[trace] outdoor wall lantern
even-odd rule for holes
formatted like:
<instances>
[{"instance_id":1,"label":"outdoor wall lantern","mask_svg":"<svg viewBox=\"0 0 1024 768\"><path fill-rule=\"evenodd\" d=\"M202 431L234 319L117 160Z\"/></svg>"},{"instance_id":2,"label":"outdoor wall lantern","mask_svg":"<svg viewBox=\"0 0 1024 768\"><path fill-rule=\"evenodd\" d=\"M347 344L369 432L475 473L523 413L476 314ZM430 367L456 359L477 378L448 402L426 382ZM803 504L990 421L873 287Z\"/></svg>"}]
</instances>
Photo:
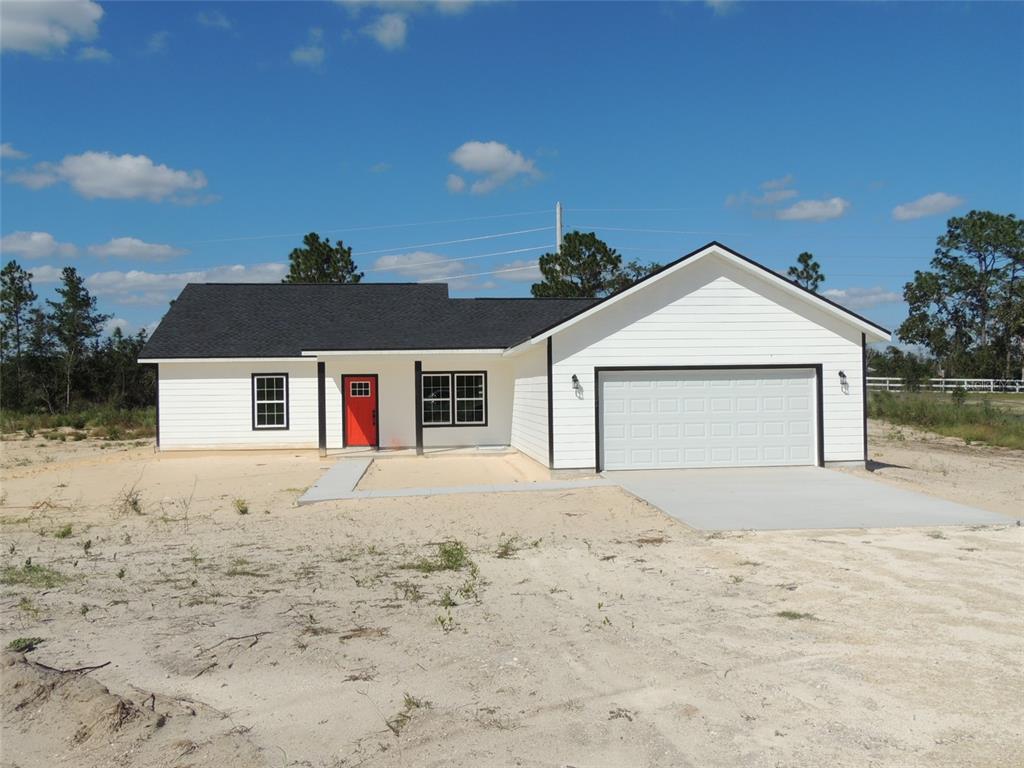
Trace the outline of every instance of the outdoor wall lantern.
<instances>
[{"instance_id":1,"label":"outdoor wall lantern","mask_svg":"<svg viewBox=\"0 0 1024 768\"><path fill-rule=\"evenodd\" d=\"M577 375L573 374L571 379L572 383L572 387L575 394L577 398L582 399L583 393L583 389Z\"/></svg>"},{"instance_id":2,"label":"outdoor wall lantern","mask_svg":"<svg viewBox=\"0 0 1024 768\"><path fill-rule=\"evenodd\" d=\"M847 376L843 370L839 370L838 374L841 384L841 388L844 394L849 394L849 384Z\"/></svg>"}]
</instances>

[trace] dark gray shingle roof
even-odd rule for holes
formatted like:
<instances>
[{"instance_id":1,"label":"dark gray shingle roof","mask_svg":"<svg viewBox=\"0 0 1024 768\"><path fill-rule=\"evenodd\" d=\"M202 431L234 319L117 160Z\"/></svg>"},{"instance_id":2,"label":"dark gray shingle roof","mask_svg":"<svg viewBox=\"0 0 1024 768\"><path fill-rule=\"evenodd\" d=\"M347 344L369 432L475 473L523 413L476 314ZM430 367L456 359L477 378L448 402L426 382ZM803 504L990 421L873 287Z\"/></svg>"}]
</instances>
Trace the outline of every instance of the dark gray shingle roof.
<instances>
[{"instance_id":1,"label":"dark gray shingle roof","mask_svg":"<svg viewBox=\"0 0 1024 768\"><path fill-rule=\"evenodd\" d=\"M403 284L363 283L354 285L320 284L187 284L142 351L142 359L222 357L287 357L300 355L303 350L479 349L508 347L579 312L597 301L588 299L450 299L445 284Z\"/></svg>"}]
</instances>

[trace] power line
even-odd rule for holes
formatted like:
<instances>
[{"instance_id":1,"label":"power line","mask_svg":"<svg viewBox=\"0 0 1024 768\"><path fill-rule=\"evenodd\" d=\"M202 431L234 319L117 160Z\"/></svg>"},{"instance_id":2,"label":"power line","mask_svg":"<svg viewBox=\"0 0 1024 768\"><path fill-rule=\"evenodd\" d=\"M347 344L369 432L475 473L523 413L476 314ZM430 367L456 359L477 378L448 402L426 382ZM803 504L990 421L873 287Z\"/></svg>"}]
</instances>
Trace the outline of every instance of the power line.
<instances>
[{"instance_id":1,"label":"power line","mask_svg":"<svg viewBox=\"0 0 1024 768\"><path fill-rule=\"evenodd\" d=\"M549 249L548 245L541 246L522 248L454 258L433 260L424 262L417 263L401 264L389 267L380 267L364 270L366 272L382 272L401 271L447 263L467 261L495 256L508 255Z\"/></svg>"},{"instance_id":2,"label":"power line","mask_svg":"<svg viewBox=\"0 0 1024 768\"><path fill-rule=\"evenodd\" d=\"M577 227L584 229L659 234L680 234L685 235L700 234L721 237L736 237L766 239L774 238L791 239L807 239L807 234L777 234L725 233L712 230L674 230L616 227L586 224L581 224ZM934 239L929 235L891 235L879 233L877 234L849 234L831 235L830 238L848 238L852 239L869 238L910 239Z\"/></svg>"},{"instance_id":3,"label":"power line","mask_svg":"<svg viewBox=\"0 0 1024 768\"><path fill-rule=\"evenodd\" d=\"M457 244L499 238L550 230L550 227L540 227L536 228L500 233L466 238L444 241L406 245L393 247L362 251L353 255L357 257L381 253L385 253L410 249Z\"/></svg>"},{"instance_id":4,"label":"power line","mask_svg":"<svg viewBox=\"0 0 1024 768\"><path fill-rule=\"evenodd\" d=\"M325 233L368 231L377 230L407 228L422 226L462 223L517 217L551 213L546 210L540 210L455 219L361 226L352 226L318 230ZM259 240L294 237L303 237L308 232L273 234L219 238L203 240L185 241L183 245L191 245Z\"/></svg>"},{"instance_id":5,"label":"power line","mask_svg":"<svg viewBox=\"0 0 1024 768\"><path fill-rule=\"evenodd\" d=\"M419 282L434 282L459 279L505 273L537 269L537 264L520 267L509 268L484 272L449 276L424 279Z\"/></svg>"}]
</instances>

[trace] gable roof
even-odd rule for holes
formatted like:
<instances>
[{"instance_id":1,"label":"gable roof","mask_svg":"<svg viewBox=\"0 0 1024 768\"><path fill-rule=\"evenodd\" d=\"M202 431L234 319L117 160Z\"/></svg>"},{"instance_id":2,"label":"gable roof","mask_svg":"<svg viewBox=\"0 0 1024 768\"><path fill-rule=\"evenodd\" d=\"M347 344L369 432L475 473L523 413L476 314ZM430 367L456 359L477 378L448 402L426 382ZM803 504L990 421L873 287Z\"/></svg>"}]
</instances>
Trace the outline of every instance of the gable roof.
<instances>
[{"instance_id":1,"label":"gable roof","mask_svg":"<svg viewBox=\"0 0 1024 768\"><path fill-rule=\"evenodd\" d=\"M833 301L809 290L753 260L716 241L711 242L665 265L638 281L595 302L590 306L581 308L571 316L556 321L537 332L508 351L513 352L529 344L535 344L634 293L669 274L696 262L711 253L717 253L749 272L768 280L803 299L860 328L871 341L887 341L891 339L891 331Z\"/></svg>"},{"instance_id":2,"label":"gable roof","mask_svg":"<svg viewBox=\"0 0 1024 768\"><path fill-rule=\"evenodd\" d=\"M328 284L211 283L186 285L139 355L141 360L210 358L299 357L305 351L395 351L407 349L504 349L594 304L594 299L449 299L447 284L384 283Z\"/></svg>"}]
</instances>

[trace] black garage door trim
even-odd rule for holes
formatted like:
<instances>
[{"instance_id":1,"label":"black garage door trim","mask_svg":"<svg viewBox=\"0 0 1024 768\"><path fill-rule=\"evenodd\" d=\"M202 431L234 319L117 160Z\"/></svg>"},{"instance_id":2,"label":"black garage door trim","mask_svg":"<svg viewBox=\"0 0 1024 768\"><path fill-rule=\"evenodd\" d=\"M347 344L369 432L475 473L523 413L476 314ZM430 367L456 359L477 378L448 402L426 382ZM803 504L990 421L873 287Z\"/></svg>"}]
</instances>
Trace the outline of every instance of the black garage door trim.
<instances>
[{"instance_id":1,"label":"black garage door trim","mask_svg":"<svg viewBox=\"0 0 1024 768\"><path fill-rule=\"evenodd\" d=\"M817 466L824 467L824 425L822 364L738 364L732 365L643 366L602 366L594 368L595 396L595 471L603 471L602 460L601 409L601 374L605 372L681 371L702 370L714 371L731 370L815 370L815 380L817 437Z\"/></svg>"}]
</instances>

